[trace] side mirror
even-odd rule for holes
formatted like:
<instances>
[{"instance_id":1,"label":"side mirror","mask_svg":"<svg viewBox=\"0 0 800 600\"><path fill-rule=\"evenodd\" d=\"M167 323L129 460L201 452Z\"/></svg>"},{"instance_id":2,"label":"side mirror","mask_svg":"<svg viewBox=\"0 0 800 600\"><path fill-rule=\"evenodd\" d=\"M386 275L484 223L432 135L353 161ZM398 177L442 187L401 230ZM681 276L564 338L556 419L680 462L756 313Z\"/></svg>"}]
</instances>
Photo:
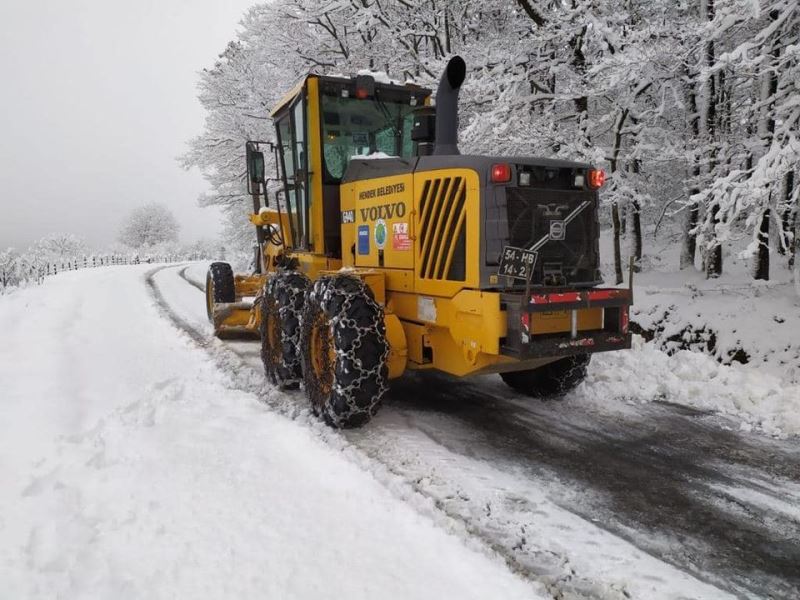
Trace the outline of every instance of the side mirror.
<instances>
[{"instance_id":1,"label":"side mirror","mask_svg":"<svg viewBox=\"0 0 800 600\"><path fill-rule=\"evenodd\" d=\"M259 151L248 149L247 154L247 169L250 182L255 184L264 183L265 177L265 162L263 153Z\"/></svg>"}]
</instances>

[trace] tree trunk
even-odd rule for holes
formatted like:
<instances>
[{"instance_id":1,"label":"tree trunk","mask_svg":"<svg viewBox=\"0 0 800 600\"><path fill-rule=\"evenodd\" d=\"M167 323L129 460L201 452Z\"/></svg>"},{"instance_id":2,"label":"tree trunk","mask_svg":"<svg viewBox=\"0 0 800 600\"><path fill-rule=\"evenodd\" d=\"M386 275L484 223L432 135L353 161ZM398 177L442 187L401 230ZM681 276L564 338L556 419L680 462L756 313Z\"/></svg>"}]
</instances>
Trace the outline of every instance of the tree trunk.
<instances>
[{"instance_id":1,"label":"tree trunk","mask_svg":"<svg viewBox=\"0 0 800 600\"><path fill-rule=\"evenodd\" d=\"M759 244L756 253L756 261L753 275L755 280L769 280L769 243L770 221L770 209L766 209L761 218L758 235Z\"/></svg>"},{"instance_id":2,"label":"tree trunk","mask_svg":"<svg viewBox=\"0 0 800 600\"><path fill-rule=\"evenodd\" d=\"M798 213L800 209L800 197L794 207L790 206L791 198L794 191L795 172L792 170L787 173L786 178L785 193L786 211L784 214L785 219L784 232L791 238L788 246L789 262L789 269L793 267L796 261L796 256L800 247L800 242L798 239L798 226L800 226L800 216Z\"/></svg>"},{"instance_id":3,"label":"tree trunk","mask_svg":"<svg viewBox=\"0 0 800 600\"><path fill-rule=\"evenodd\" d=\"M800 237L800 196L799 194L794 214L794 238L792 260L795 287L797 295L800 296L800 255L800 240L797 239Z\"/></svg>"},{"instance_id":4,"label":"tree trunk","mask_svg":"<svg viewBox=\"0 0 800 600\"><path fill-rule=\"evenodd\" d=\"M619 207L616 199L612 204L613 242L614 253L615 279L617 286L623 282L621 254L621 223ZM621 112L617 122L614 140L614 145L610 162L610 169L612 176L617 171L619 154L621 150L622 138L622 130L625 122L628 116L628 110L626 109Z\"/></svg>"},{"instance_id":5,"label":"tree trunk","mask_svg":"<svg viewBox=\"0 0 800 600\"><path fill-rule=\"evenodd\" d=\"M699 207L697 203L693 203L690 207L686 218L684 227L683 244L680 260L680 268L684 269L695 266L696 248L696 230L699 220ZM694 188L690 191L690 195L700 191Z\"/></svg>"},{"instance_id":6,"label":"tree trunk","mask_svg":"<svg viewBox=\"0 0 800 600\"><path fill-rule=\"evenodd\" d=\"M612 202L612 216L614 240L614 256L615 278L615 283L618 285L623 283L623 279L620 242L620 217L617 202Z\"/></svg>"},{"instance_id":7,"label":"tree trunk","mask_svg":"<svg viewBox=\"0 0 800 600\"><path fill-rule=\"evenodd\" d=\"M717 117L716 106L718 97L716 83L716 75L709 74L707 82L705 125L706 140L709 146L709 156L708 173L713 176L716 166L716 121ZM707 278L716 278L721 275L723 267L721 244L717 241L715 227L719 210L718 205L712 205L706 220L706 231L711 240L708 249L708 255L705 262ZM705 47L705 62L708 69L712 68L715 63L715 44L713 39L707 41ZM706 18L708 22L713 21L715 16L715 0L705 0Z\"/></svg>"},{"instance_id":8,"label":"tree trunk","mask_svg":"<svg viewBox=\"0 0 800 600\"><path fill-rule=\"evenodd\" d=\"M631 216L632 220L634 255L635 260L634 265L634 271L638 273L641 272L642 246L642 241L641 220L640 216L641 208L638 201L634 200L632 204Z\"/></svg>"},{"instance_id":9,"label":"tree trunk","mask_svg":"<svg viewBox=\"0 0 800 600\"><path fill-rule=\"evenodd\" d=\"M774 138L775 122L773 116L774 104L773 100L777 91L778 81L776 70L770 69L762 77L760 96L760 100L762 104L762 114L759 125L759 134L764 144L764 152L768 151ZM754 260L753 277L757 280L769 280L770 264L770 221L772 192L770 192L767 201L767 206L762 215L757 236L759 241ZM775 43L770 53L771 66L776 63L779 53L779 46ZM773 9L770 13L771 20L776 20L780 14Z\"/></svg>"},{"instance_id":10,"label":"tree trunk","mask_svg":"<svg viewBox=\"0 0 800 600\"><path fill-rule=\"evenodd\" d=\"M698 204L695 202L690 204L684 227L683 238L683 245L680 260L680 269L695 267L697 229L700 211ZM700 133L700 118L698 112L696 87L694 74L689 74L687 69L687 77L689 81L687 89L687 103L690 115L689 128L691 135L690 140L698 140ZM690 198L699 192L698 184L701 172L698 157L695 157L691 172L691 178L692 184L688 192Z\"/></svg>"},{"instance_id":11,"label":"tree trunk","mask_svg":"<svg viewBox=\"0 0 800 600\"><path fill-rule=\"evenodd\" d=\"M793 238L793 208L790 204L791 192L793 185L794 171L788 171L784 177L780 194L782 211L780 220L781 224L781 228L777 250L780 255L784 256L788 254L791 257Z\"/></svg>"}]
</instances>

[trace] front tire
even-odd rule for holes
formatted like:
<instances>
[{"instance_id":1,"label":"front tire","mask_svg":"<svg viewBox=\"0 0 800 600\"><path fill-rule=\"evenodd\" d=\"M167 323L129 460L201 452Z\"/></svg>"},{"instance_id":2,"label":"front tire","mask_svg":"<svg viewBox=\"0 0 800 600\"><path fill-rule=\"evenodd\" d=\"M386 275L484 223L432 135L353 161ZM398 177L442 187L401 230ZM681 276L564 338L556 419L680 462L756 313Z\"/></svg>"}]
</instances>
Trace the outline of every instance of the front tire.
<instances>
[{"instance_id":1,"label":"front tire","mask_svg":"<svg viewBox=\"0 0 800 600\"><path fill-rule=\"evenodd\" d=\"M358 278L345 275L334 275L319 278L307 296L302 321L301 350L304 386L313 411L330 425L339 428L357 427L365 424L377 411L388 388L388 368L386 362L388 351L383 308L376 303L370 289Z\"/></svg>"},{"instance_id":2,"label":"front tire","mask_svg":"<svg viewBox=\"0 0 800 600\"><path fill-rule=\"evenodd\" d=\"M288 271L275 274L267 280L261 300L261 321L260 325L261 343L261 355L267 378L281 390L297 389L302 376L299 349L300 323L306 292L310 286L310 280L302 273Z\"/></svg>"},{"instance_id":3,"label":"front tire","mask_svg":"<svg viewBox=\"0 0 800 600\"><path fill-rule=\"evenodd\" d=\"M543 399L563 395L578 386L586 377L588 365L591 359L591 355L586 354L566 357L535 369L503 373L499 374L505 383L517 391L529 396Z\"/></svg>"},{"instance_id":4,"label":"front tire","mask_svg":"<svg viewBox=\"0 0 800 600\"><path fill-rule=\"evenodd\" d=\"M222 303L230 303L235 302L235 283L233 271L230 264L223 262L214 262L209 267L206 279L206 295L207 315L209 320L215 327L215 334L217 329L217 325L214 319L215 305Z\"/></svg>"}]
</instances>

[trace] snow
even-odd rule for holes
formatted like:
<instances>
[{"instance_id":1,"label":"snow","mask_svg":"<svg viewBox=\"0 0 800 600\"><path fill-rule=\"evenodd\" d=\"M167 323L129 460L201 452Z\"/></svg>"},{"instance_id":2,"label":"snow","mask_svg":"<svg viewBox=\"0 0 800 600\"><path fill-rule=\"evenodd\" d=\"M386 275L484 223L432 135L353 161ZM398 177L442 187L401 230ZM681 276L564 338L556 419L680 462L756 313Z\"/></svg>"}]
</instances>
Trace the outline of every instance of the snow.
<instances>
[{"instance_id":1,"label":"snow","mask_svg":"<svg viewBox=\"0 0 800 600\"><path fill-rule=\"evenodd\" d=\"M143 266L69 272L49 279L44 285L0 298L0 323L5 339L0 351L0 379L5 383L0 418L0 577L9 598L161 598L165 597L416 598L543 598L533 585L512 574L495 555L448 532L397 496L309 429L267 410L252 393L232 389L229 377L162 318L146 291Z\"/></svg>"},{"instance_id":2,"label":"snow","mask_svg":"<svg viewBox=\"0 0 800 600\"><path fill-rule=\"evenodd\" d=\"M373 78L376 83L388 85L404 85L404 82L397 80L392 79L386 72L382 71L373 71L366 69L361 69L357 71L357 76L369 76Z\"/></svg>"},{"instance_id":3,"label":"snow","mask_svg":"<svg viewBox=\"0 0 800 600\"><path fill-rule=\"evenodd\" d=\"M397 156L390 155L381 151L377 151L367 155L355 155L351 156L351 160L371 160L391 158L397 158Z\"/></svg>"},{"instance_id":4,"label":"snow","mask_svg":"<svg viewBox=\"0 0 800 600\"><path fill-rule=\"evenodd\" d=\"M606 403L609 397L622 397L634 402L664 401L717 412L735 417L746 427L755 427L773 436L800 435L800 386L782 383L778 377L739 365L723 365L705 354L682 350L670 356L659 350L651 343L645 344L640 336L635 336L632 351L607 353L595 356L586 381L578 390L583 399L599 404Z\"/></svg>"},{"instance_id":5,"label":"snow","mask_svg":"<svg viewBox=\"0 0 800 600\"><path fill-rule=\"evenodd\" d=\"M680 244L669 235L657 240L648 239L651 246L643 260L645 272L634 275L634 303L630 319L645 330L656 331L655 341L646 344L639 337L632 352L603 354L594 357L589 379L582 389L590 401L603 402L604 395L613 394L638 402L662 400L734 416L746 428L754 428L775 436L800 435L800 345L796 333L800 328L800 301L791 294L791 274L776 267L774 280L767 282L753 281L748 270L748 262L737 258L735 248L726 247L726 272L718 279L709 280L700 272L678 269ZM610 230L601 234L601 254L606 281L614 281ZM741 350L747 354L747 365L733 361L732 357ZM707 346L712 335L714 350Z\"/></svg>"},{"instance_id":6,"label":"snow","mask_svg":"<svg viewBox=\"0 0 800 600\"><path fill-rule=\"evenodd\" d=\"M201 291L207 263L167 267L153 276L161 299L206 340L207 353L165 319L148 292L144 276L153 266L116 267L64 273L0 298L0 326L5 336L0 351L0 378L4 383L0 420L0 575L10 598L186 597L397 598L537 598L559 593L602 598L727 598L727 594L666 563L590 518L563 508L564 485L520 471L522 465L446 450L437 438L459 439L458 430L386 407L369 428L341 435L314 421L307 410L273 411L275 405L297 406L301 396L264 389L261 374L235 363L221 370L217 350L248 351L258 372L258 344L210 341ZM727 366L702 353L679 351L670 356L637 338L633 351L595 355L586 382L552 411L611 412L658 400L734 415L743 425L777 435L800 432L800 390L767 373L742 365ZM793 505L743 486L724 483L726 495L792 515ZM513 547L512 560L536 581L522 580L487 548L486 539Z\"/></svg>"}]
</instances>

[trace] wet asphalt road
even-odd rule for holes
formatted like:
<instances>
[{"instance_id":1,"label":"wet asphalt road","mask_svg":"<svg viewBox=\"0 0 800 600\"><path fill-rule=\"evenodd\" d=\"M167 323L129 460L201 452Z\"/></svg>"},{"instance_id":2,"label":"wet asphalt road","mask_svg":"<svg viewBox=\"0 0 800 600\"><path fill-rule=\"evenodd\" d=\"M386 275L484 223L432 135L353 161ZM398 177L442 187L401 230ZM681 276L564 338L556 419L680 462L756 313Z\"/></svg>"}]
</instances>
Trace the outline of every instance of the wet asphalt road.
<instances>
[{"instance_id":1,"label":"wet asphalt road","mask_svg":"<svg viewBox=\"0 0 800 600\"><path fill-rule=\"evenodd\" d=\"M473 380L461 380L427 373L395 382L387 406L407 414L410 423L424 430L435 415L446 416L458 425L435 430L436 440L453 451L513 463L533 478L565 483L574 493L562 495L561 506L595 521L644 550L719 587L745 597L800 599L800 439L776 440L732 429L736 426L717 415L665 403L640 404L621 414L575 406L570 400L545 402L524 399L505 389L499 378L484 377Z\"/></svg>"}]
</instances>

